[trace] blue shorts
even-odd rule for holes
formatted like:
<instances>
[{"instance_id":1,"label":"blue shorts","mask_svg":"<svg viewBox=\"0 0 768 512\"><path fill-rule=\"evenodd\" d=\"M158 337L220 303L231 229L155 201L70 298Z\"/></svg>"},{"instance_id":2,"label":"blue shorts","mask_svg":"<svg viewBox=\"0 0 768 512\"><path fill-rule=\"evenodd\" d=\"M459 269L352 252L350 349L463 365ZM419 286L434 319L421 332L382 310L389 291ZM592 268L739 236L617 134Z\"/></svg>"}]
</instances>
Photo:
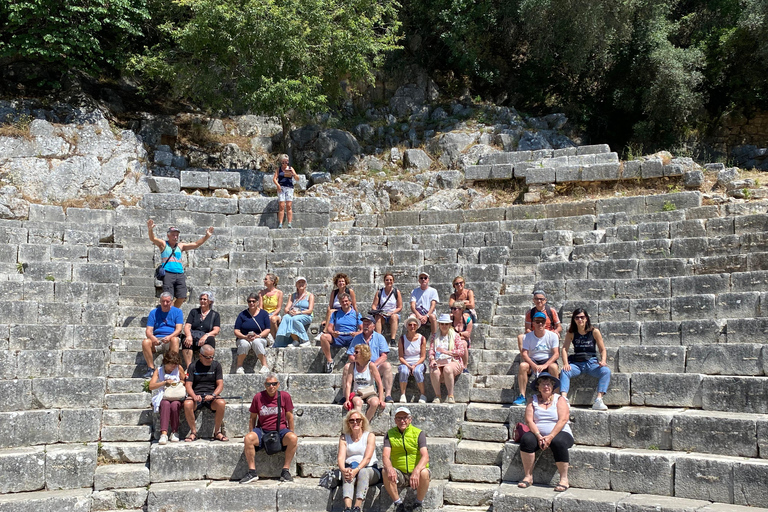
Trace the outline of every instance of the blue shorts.
<instances>
[{"instance_id":1,"label":"blue shorts","mask_svg":"<svg viewBox=\"0 0 768 512\"><path fill-rule=\"evenodd\" d=\"M257 434L259 445L255 448L257 452L260 449L262 444L262 438L265 432L261 428L257 427L253 429L253 432ZM286 429L280 429L279 436L280 434L281 445L283 439L286 434L292 432L290 429L284 428ZM286 451L286 447L283 443L282 447L282 451Z\"/></svg>"},{"instance_id":2,"label":"blue shorts","mask_svg":"<svg viewBox=\"0 0 768 512\"><path fill-rule=\"evenodd\" d=\"M349 347L350 344L353 337L352 335L339 335L341 336L331 338L333 339L332 346L345 347Z\"/></svg>"}]
</instances>

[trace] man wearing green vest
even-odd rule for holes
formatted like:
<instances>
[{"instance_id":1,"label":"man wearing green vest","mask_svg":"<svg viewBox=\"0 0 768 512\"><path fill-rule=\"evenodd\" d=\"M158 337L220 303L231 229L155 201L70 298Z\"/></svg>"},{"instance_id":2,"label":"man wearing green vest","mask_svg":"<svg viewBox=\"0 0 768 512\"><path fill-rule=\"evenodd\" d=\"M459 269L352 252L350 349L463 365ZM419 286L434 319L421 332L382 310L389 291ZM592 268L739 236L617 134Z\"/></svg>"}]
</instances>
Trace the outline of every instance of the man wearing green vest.
<instances>
[{"instance_id":1,"label":"man wearing green vest","mask_svg":"<svg viewBox=\"0 0 768 512\"><path fill-rule=\"evenodd\" d=\"M395 420L396 426L388 431L384 440L383 453L383 465L386 476L384 480L384 487L396 506L396 512L406 512L405 506L399 496L398 488L408 485L417 492L416 499L411 512L422 512L422 503L428 490L431 476L425 433L421 430L411 425L412 419L410 411L407 407L399 407L395 412Z\"/></svg>"}]
</instances>

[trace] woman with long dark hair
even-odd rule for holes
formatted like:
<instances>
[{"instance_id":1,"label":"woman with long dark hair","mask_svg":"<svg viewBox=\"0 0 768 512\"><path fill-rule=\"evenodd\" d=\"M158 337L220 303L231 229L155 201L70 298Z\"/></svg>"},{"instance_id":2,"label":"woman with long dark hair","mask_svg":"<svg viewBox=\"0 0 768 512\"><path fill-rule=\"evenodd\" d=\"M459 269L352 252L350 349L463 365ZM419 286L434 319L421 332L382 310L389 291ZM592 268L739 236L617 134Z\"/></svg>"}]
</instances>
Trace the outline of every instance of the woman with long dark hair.
<instances>
[{"instance_id":1,"label":"woman with long dark hair","mask_svg":"<svg viewBox=\"0 0 768 512\"><path fill-rule=\"evenodd\" d=\"M597 397L594 402L592 409L604 411L608 409L603 400L603 396L607 391L610 382L611 370L607 366L607 354L601 333L597 328L592 326L587 312L582 308L578 308L573 311L570 325L564 340L562 355L563 365L561 375L561 395L566 399L570 386L570 379L585 373L598 379ZM575 349L571 355L567 354L572 343Z\"/></svg>"}]
</instances>

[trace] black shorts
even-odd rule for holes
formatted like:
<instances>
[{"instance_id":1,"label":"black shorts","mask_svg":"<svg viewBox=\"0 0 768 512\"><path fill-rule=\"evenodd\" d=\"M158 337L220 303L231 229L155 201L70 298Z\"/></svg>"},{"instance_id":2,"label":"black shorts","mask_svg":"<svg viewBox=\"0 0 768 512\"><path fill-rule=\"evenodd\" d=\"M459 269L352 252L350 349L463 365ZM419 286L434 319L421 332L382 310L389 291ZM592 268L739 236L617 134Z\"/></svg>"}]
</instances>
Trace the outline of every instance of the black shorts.
<instances>
[{"instance_id":1,"label":"black shorts","mask_svg":"<svg viewBox=\"0 0 768 512\"><path fill-rule=\"evenodd\" d=\"M187 337L182 333L180 336L180 350L191 350L195 353L199 352L201 346L195 341L193 336L193 342L190 348L184 347L184 343ZM216 342L215 337L209 336L206 340L206 344L207 344L214 348L216 347Z\"/></svg>"},{"instance_id":2,"label":"black shorts","mask_svg":"<svg viewBox=\"0 0 768 512\"><path fill-rule=\"evenodd\" d=\"M171 293L176 299L183 298L187 298L186 274L182 273L175 273L166 271L163 281L163 292Z\"/></svg>"}]
</instances>

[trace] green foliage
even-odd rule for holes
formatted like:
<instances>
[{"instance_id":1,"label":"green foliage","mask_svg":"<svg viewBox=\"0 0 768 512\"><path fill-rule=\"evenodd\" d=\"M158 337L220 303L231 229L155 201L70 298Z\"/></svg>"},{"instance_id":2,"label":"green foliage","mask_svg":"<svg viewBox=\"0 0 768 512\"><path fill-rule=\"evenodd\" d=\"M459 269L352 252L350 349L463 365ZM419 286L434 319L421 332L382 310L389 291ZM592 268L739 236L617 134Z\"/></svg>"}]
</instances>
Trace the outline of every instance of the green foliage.
<instances>
[{"instance_id":1,"label":"green foliage","mask_svg":"<svg viewBox=\"0 0 768 512\"><path fill-rule=\"evenodd\" d=\"M116 66L123 61L128 40L132 37L141 35L140 25L149 15L144 0L7 0L0 3L0 19L4 20L3 29L0 33L0 63L28 61L44 64L50 69L65 71L69 69L98 70L104 66Z\"/></svg>"},{"instance_id":2,"label":"green foliage","mask_svg":"<svg viewBox=\"0 0 768 512\"><path fill-rule=\"evenodd\" d=\"M346 94L340 85L345 79L352 90L358 83L373 83L373 71L385 52L396 48L398 24L396 17L396 3L391 0L177 0L178 5L188 11L185 18L165 23L158 28L166 39L132 60L131 68L151 77L167 82L176 96L189 98L209 108L231 111L252 111L287 116L289 112L306 113L320 110Z\"/></svg>"},{"instance_id":3,"label":"green foliage","mask_svg":"<svg viewBox=\"0 0 768 512\"><path fill-rule=\"evenodd\" d=\"M676 205L672 202L671 201L667 201L663 204L662 209L662 211L667 212L674 211L677 209Z\"/></svg>"}]
</instances>

